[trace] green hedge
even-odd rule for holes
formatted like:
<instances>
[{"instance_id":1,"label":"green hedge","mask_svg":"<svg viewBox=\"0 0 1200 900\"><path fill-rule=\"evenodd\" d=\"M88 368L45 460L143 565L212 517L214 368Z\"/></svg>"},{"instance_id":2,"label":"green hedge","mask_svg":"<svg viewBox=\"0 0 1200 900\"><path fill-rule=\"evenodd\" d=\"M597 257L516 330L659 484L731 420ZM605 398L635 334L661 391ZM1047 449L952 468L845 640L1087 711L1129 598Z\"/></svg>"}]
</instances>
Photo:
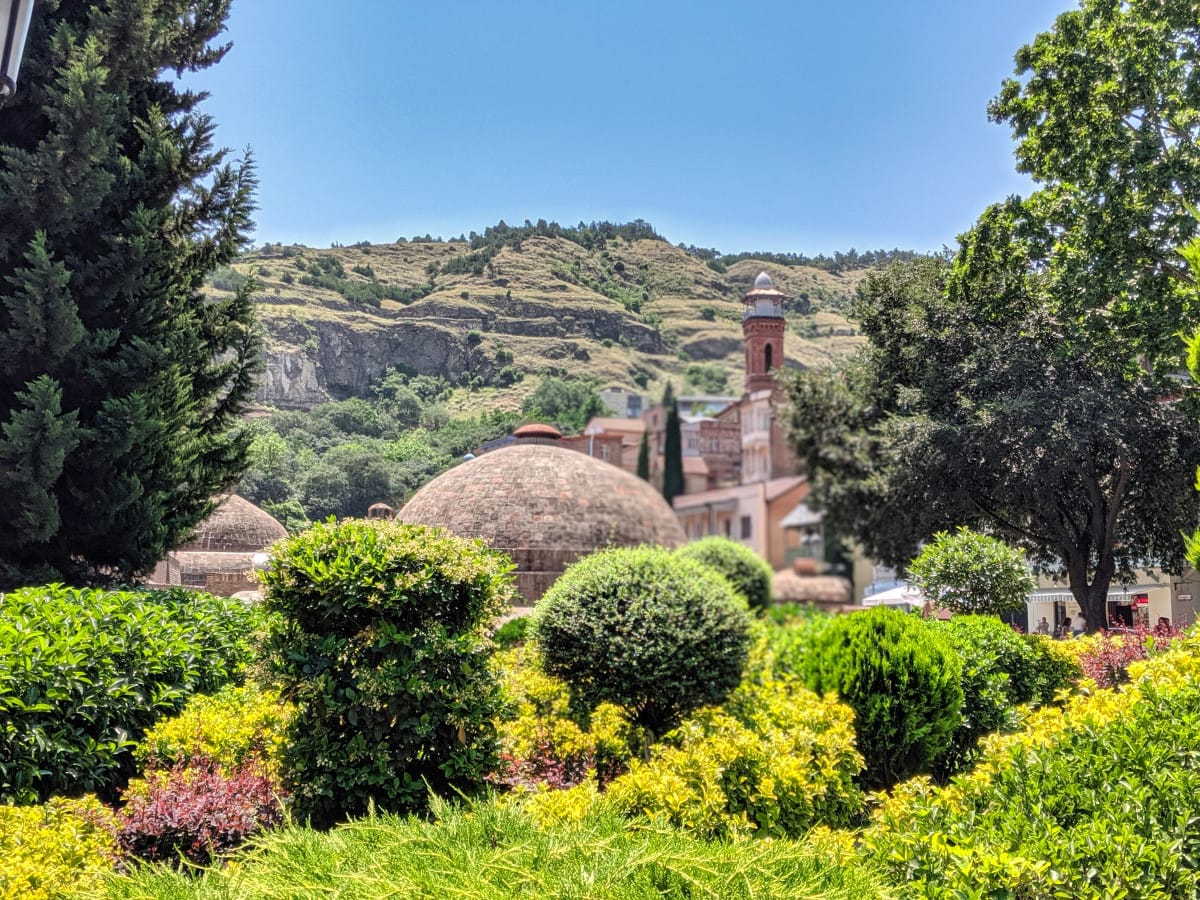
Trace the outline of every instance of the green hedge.
<instances>
[{"instance_id":1,"label":"green hedge","mask_svg":"<svg viewBox=\"0 0 1200 900\"><path fill-rule=\"evenodd\" d=\"M192 693L213 691L235 678L249 658L262 615L241 601L185 591L107 591L50 585L0 594L0 800L28 803L54 795L98 792L108 798L134 772L130 749L154 721L181 708Z\"/></svg>"}]
</instances>

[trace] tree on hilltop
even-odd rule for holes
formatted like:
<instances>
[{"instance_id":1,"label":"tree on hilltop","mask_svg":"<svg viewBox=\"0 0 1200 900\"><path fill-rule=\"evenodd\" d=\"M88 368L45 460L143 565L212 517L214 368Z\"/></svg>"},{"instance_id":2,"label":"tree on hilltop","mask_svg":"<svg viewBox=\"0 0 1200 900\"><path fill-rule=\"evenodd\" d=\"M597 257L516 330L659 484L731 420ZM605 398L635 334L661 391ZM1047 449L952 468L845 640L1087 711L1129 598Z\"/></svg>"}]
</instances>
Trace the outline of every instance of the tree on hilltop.
<instances>
[{"instance_id":1,"label":"tree on hilltop","mask_svg":"<svg viewBox=\"0 0 1200 900\"><path fill-rule=\"evenodd\" d=\"M215 65L229 47L212 43L224 28L230 0L155 0L129 5L43 0L35 6L20 90L0 111L0 497L0 588L51 578L76 582L128 579L150 568L210 511L210 496L232 483L244 467L248 437L238 426L240 413L253 388L259 347L248 284L228 297L207 298L201 290L207 273L235 259L250 223L255 176L249 159L231 163L212 143L214 123L198 109L205 95L181 88L174 75Z\"/></svg>"}]
</instances>

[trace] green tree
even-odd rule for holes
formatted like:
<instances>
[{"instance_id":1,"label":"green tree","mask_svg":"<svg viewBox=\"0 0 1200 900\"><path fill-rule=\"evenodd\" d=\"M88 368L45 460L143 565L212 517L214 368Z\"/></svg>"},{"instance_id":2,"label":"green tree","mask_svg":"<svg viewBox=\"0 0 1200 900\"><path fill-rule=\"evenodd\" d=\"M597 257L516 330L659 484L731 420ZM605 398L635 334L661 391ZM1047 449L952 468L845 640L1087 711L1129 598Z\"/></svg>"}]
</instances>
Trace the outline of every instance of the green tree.
<instances>
[{"instance_id":1,"label":"green tree","mask_svg":"<svg viewBox=\"0 0 1200 900\"><path fill-rule=\"evenodd\" d=\"M527 398L521 410L528 415L553 423L565 431L581 432L591 417L605 414L607 408L601 399L595 385L586 381L573 381L552 376L543 378L533 393Z\"/></svg>"},{"instance_id":2,"label":"green tree","mask_svg":"<svg viewBox=\"0 0 1200 900\"><path fill-rule=\"evenodd\" d=\"M6 500L0 524L0 588L49 577L79 582L129 578L150 568L210 510L209 497L234 482L244 466L249 438L238 417L253 387L259 348L247 282L232 294L206 298L201 289L208 272L235 259L249 224L255 180L249 160L231 163L212 144L213 122L198 110L204 94L180 89L177 73L204 69L219 61L228 48L211 43L223 29L229 1L163 0L130 5L47 1L35 5L20 92L0 110L0 451Z\"/></svg>"},{"instance_id":3,"label":"green tree","mask_svg":"<svg viewBox=\"0 0 1200 900\"><path fill-rule=\"evenodd\" d=\"M685 488L682 458L681 424L678 409L678 404L674 395L672 385L668 383L664 393L662 402L666 412L664 445L663 482L662 492L667 502L671 503L674 497L684 493Z\"/></svg>"},{"instance_id":4,"label":"green tree","mask_svg":"<svg viewBox=\"0 0 1200 900\"><path fill-rule=\"evenodd\" d=\"M649 431L643 431L639 446L639 450L637 460L637 468L636 475L646 481L650 481L649 439Z\"/></svg>"},{"instance_id":5,"label":"green tree","mask_svg":"<svg viewBox=\"0 0 1200 900\"><path fill-rule=\"evenodd\" d=\"M1178 535L1200 515L1200 504L1187 486L1200 456L1200 432L1175 399L1183 352L1176 334L1197 324L1197 292L1184 288L1176 251L1196 232L1189 208L1200 202L1200 85L1196 78L1198 2L1085 1L1017 54L1017 78L1007 81L988 112L1014 129L1019 166L1040 181L1040 191L990 208L964 239L952 267L930 262L895 267L868 280L857 312L871 345L850 368L832 380L804 377L795 385L797 445L812 471L841 484L817 489L835 521L881 557L900 563L934 532L965 523L1024 547L1035 565L1064 575L1092 630L1105 625L1109 584L1149 565L1176 573L1184 562Z\"/></svg>"},{"instance_id":6,"label":"green tree","mask_svg":"<svg viewBox=\"0 0 1200 900\"><path fill-rule=\"evenodd\" d=\"M935 605L960 613L995 614L1024 609L1037 583L1020 549L1010 547L997 539L960 527L956 533L938 532L908 567L910 579Z\"/></svg>"}]
</instances>

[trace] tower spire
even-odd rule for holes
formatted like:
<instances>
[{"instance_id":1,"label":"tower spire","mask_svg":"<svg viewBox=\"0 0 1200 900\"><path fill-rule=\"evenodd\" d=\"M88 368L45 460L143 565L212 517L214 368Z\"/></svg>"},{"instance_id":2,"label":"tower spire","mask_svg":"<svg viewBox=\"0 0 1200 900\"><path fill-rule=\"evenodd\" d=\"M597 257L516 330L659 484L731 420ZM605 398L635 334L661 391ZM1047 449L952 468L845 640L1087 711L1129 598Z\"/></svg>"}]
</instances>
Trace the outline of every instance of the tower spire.
<instances>
[{"instance_id":1,"label":"tower spire","mask_svg":"<svg viewBox=\"0 0 1200 900\"><path fill-rule=\"evenodd\" d=\"M743 296L743 330L745 354L745 392L749 394L762 390L774 390L777 386L774 371L783 367L784 361L784 342L785 323L782 305L787 296L776 289L769 275L764 271L756 277L753 288Z\"/></svg>"}]
</instances>

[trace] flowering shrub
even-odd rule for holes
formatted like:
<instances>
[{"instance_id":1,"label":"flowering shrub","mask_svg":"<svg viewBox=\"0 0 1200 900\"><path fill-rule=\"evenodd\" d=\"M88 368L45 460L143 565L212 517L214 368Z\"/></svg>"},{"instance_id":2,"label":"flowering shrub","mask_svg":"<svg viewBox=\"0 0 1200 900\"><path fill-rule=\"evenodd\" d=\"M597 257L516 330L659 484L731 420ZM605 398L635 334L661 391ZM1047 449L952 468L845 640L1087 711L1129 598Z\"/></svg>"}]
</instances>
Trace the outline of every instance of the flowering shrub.
<instances>
[{"instance_id":1,"label":"flowering shrub","mask_svg":"<svg viewBox=\"0 0 1200 900\"><path fill-rule=\"evenodd\" d=\"M605 800L628 815L645 815L708 837L755 833L778 837L799 837L815 825L848 826L862 811L862 796L854 780L862 766L862 758L855 749L852 710L833 699L821 699L793 679L742 684L723 708L710 708L697 713L655 747L649 762L634 761L629 772L611 783Z\"/></svg>"},{"instance_id":2,"label":"flowering shrub","mask_svg":"<svg viewBox=\"0 0 1200 900\"><path fill-rule=\"evenodd\" d=\"M22 807L0 806L0 900L46 900L67 895L95 896L106 874L112 870L119 851L111 830L111 813L93 797L76 800L54 799L41 806Z\"/></svg>"},{"instance_id":3,"label":"flowering shrub","mask_svg":"<svg viewBox=\"0 0 1200 900\"><path fill-rule=\"evenodd\" d=\"M117 836L120 847L125 853L145 860L175 862L183 860L204 866L241 844L251 836L281 824L282 815L277 786L256 760L247 759L225 773L215 761L194 756L188 764L177 764L169 770L153 770L144 779L132 781L126 793L126 804L117 817Z\"/></svg>"}]
</instances>

